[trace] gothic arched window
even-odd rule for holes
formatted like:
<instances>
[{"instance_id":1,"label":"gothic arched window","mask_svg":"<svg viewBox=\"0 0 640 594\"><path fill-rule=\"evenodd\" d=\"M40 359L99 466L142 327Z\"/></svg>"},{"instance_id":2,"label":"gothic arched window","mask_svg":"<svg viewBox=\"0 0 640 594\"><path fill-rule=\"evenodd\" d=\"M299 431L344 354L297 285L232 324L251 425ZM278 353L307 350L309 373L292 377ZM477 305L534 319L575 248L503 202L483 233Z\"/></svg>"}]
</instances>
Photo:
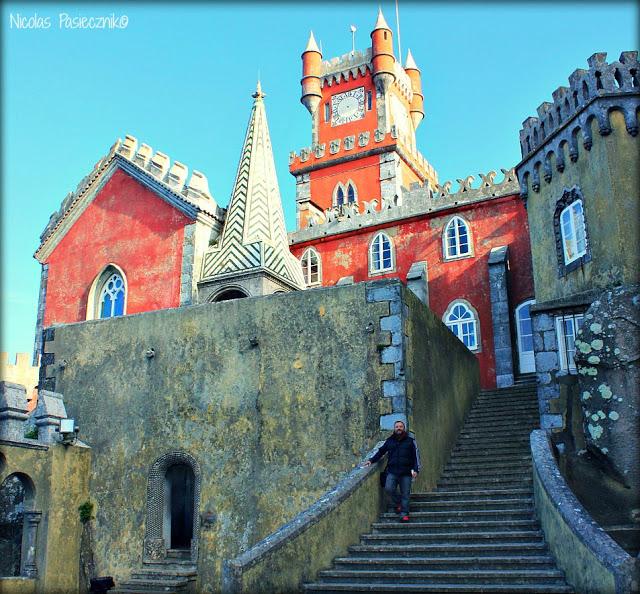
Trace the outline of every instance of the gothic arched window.
<instances>
[{"instance_id":1,"label":"gothic arched window","mask_svg":"<svg viewBox=\"0 0 640 594\"><path fill-rule=\"evenodd\" d=\"M336 205L341 207L344 203L344 191L341 185L337 187L336 196Z\"/></svg>"},{"instance_id":2,"label":"gothic arched window","mask_svg":"<svg viewBox=\"0 0 640 594\"><path fill-rule=\"evenodd\" d=\"M471 244L471 236L468 224L460 216L455 216L446 224L443 236L444 259L451 259L472 255Z\"/></svg>"},{"instance_id":3,"label":"gothic arched window","mask_svg":"<svg viewBox=\"0 0 640 594\"><path fill-rule=\"evenodd\" d=\"M352 183L349 183L347 189L347 202L350 203L354 203L356 199L355 196L355 189Z\"/></svg>"},{"instance_id":4,"label":"gothic arched window","mask_svg":"<svg viewBox=\"0 0 640 594\"><path fill-rule=\"evenodd\" d=\"M369 267L370 273L379 273L393 270L394 266L393 245L390 238L384 233L381 232L376 235L371 243L369 251Z\"/></svg>"},{"instance_id":5,"label":"gothic arched window","mask_svg":"<svg viewBox=\"0 0 640 594\"><path fill-rule=\"evenodd\" d=\"M100 295L100 318L107 318L122 315L124 314L125 290L124 280L119 273L115 272L107 278L102 287Z\"/></svg>"},{"instance_id":6,"label":"gothic arched window","mask_svg":"<svg viewBox=\"0 0 640 594\"><path fill-rule=\"evenodd\" d=\"M479 349L479 328L477 314L470 304L464 300L456 300L450 304L444 316L444 323L470 350L475 351Z\"/></svg>"},{"instance_id":7,"label":"gothic arched window","mask_svg":"<svg viewBox=\"0 0 640 594\"><path fill-rule=\"evenodd\" d=\"M304 279L307 286L312 286L320 284L321 280L321 262L319 254L312 248L308 248L303 254L301 261Z\"/></svg>"}]
</instances>

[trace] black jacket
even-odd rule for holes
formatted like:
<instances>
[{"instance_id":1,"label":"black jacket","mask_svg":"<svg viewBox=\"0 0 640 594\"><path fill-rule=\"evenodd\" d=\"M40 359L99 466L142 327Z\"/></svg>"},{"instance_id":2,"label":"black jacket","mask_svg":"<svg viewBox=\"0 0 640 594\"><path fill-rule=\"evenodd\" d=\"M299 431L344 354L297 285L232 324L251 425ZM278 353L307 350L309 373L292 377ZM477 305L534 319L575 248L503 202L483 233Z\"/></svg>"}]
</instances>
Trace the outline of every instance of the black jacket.
<instances>
[{"instance_id":1,"label":"black jacket","mask_svg":"<svg viewBox=\"0 0 640 594\"><path fill-rule=\"evenodd\" d=\"M398 439L395 434L389 437L375 455L370 459L373 464L387 454L387 472L397 476L402 476L411 475L412 470L419 472L420 468L419 456L417 446L415 440L406 433L405 433L402 439Z\"/></svg>"}]
</instances>

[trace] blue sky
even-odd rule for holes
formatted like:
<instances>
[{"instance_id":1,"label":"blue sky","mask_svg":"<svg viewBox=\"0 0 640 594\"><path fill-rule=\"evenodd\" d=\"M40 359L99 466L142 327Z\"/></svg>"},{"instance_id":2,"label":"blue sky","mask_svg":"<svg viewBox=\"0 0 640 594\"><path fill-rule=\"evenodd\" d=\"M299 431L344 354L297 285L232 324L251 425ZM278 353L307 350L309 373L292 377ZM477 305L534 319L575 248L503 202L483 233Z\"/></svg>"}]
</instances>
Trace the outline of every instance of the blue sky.
<instances>
[{"instance_id":1,"label":"blue sky","mask_svg":"<svg viewBox=\"0 0 640 594\"><path fill-rule=\"evenodd\" d=\"M262 81L288 229L295 228L294 181L288 172L288 152L310 144L310 120L300 101L301 54L311 28L322 46L325 59L351 51L350 24L357 26L356 48L368 48L379 2L323 3L174 3L2 4L2 239L1 350L12 353L32 350L40 270L32 256L51 213L119 137L130 134L207 175L211 191L220 205L227 206L258 74ZM516 165L520 157L518 138L521 123L566 80L574 69L587 67L586 58L601 50L616 60L621 51L638 49L636 3L408 3L399 1L402 60L410 47L422 74L426 116L418 131L418 147L439 173L440 182ZM59 26L61 12L73 16L127 15L127 28L108 31L68 29ZM49 29L16 29L16 16L50 18ZM390 25L395 30L395 3L387 0L380 3Z\"/></svg>"}]
</instances>

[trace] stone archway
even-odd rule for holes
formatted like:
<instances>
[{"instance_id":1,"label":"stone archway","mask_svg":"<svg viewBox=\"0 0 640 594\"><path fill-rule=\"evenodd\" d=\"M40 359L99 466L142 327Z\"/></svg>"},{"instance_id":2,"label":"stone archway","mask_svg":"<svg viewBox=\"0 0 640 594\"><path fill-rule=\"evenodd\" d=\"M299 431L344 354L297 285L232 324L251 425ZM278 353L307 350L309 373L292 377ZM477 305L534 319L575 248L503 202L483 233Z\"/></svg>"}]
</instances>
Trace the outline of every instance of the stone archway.
<instances>
[{"instance_id":1,"label":"stone archway","mask_svg":"<svg viewBox=\"0 0 640 594\"><path fill-rule=\"evenodd\" d=\"M172 547L187 551L188 557L195 564L197 560L199 529L199 510L201 479L199 464L189 453L175 451L164 455L154 462L149 472L147 495L146 529L144 545L144 561L161 561L167 559L167 553ZM191 521L191 526L184 526L186 520ZM182 501L176 503L176 497L183 497Z\"/></svg>"}]
</instances>

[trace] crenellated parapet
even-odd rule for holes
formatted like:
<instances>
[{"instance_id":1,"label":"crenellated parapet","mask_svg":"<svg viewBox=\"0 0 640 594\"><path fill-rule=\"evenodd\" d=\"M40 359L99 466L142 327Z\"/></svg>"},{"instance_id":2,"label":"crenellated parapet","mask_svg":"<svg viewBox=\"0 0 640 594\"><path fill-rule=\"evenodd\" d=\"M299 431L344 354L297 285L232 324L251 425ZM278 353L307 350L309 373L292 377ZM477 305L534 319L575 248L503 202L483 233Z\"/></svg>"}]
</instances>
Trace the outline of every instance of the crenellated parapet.
<instances>
[{"instance_id":1,"label":"crenellated parapet","mask_svg":"<svg viewBox=\"0 0 640 594\"><path fill-rule=\"evenodd\" d=\"M352 52L322 62L320 74L321 85L324 87L326 85L331 86L335 83L339 83L350 78L354 78L366 75L367 71L371 72L372 68L371 59L372 59L371 48L365 50Z\"/></svg>"},{"instance_id":2,"label":"crenellated parapet","mask_svg":"<svg viewBox=\"0 0 640 594\"><path fill-rule=\"evenodd\" d=\"M437 174L432 165L424 158L420 152L405 143L399 138L397 127L393 124L389 133L378 129L371 131L363 131L356 135L351 135L331 140L327 143L320 143L307 147L302 148L299 152L292 151L289 156L289 169L292 174L297 175L315 169L320 165L333 165L337 163L363 157L363 153L376 154L396 149L408 160L420 177L427 181L436 182Z\"/></svg>"},{"instance_id":3,"label":"crenellated parapet","mask_svg":"<svg viewBox=\"0 0 640 594\"><path fill-rule=\"evenodd\" d=\"M449 181L435 186L414 184L408 189L402 187L402 195L381 200L375 199L325 209L323 221L314 216L309 219L308 227L289 234L289 243L308 241L330 235L347 232L394 221L441 211L474 203L517 194L519 189L514 167L508 170L502 168L503 178L496 182L496 171L491 171L486 174L479 174L480 184L476 185L474 176L457 179L457 188L452 192L453 183Z\"/></svg>"},{"instance_id":4,"label":"crenellated parapet","mask_svg":"<svg viewBox=\"0 0 640 594\"><path fill-rule=\"evenodd\" d=\"M97 162L90 173L82 179L74 191L69 193L62 202L60 208L51 215L48 223L40 237L41 244L45 242L74 208L99 182L103 175L119 163L126 170L133 174L146 174L178 202L190 206L194 211L203 212L222 221L225 211L219 207L210 192L206 175L194 169L189 179L189 170L186 165L178 161L171 162L170 157L161 151L154 152L151 146L144 143L138 144L137 138L126 134L124 141L118 139L110 149L107 155Z\"/></svg>"},{"instance_id":5,"label":"crenellated parapet","mask_svg":"<svg viewBox=\"0 0 640 594\"><path fill-rule=\"evenodd\" d=\"M640 74L637 51L621 52L619 60L610 63L606 61L606 53L595 53L588 60L589 69L577 69L569 76L569 87L561 86L552 93L553 102L543 102L537 109L537 117L530 117L525 120L520 135L521 152L523 159L517 168L521 187L521 194L525 199L530 191L539 192L541 178L550 183L553 175L551 156L555 157L555 169L561 173L565 167L565 147L571 162L577 162L580 151L578 138L580 134L583 150L590 151L593 143L592 122L596 120L598 134L605 136L611 133L610 113L617 110L623 114L627 132L632 136L638 135L638 119L637 112L640 94Z\"/></svg>"}]
</instances>

